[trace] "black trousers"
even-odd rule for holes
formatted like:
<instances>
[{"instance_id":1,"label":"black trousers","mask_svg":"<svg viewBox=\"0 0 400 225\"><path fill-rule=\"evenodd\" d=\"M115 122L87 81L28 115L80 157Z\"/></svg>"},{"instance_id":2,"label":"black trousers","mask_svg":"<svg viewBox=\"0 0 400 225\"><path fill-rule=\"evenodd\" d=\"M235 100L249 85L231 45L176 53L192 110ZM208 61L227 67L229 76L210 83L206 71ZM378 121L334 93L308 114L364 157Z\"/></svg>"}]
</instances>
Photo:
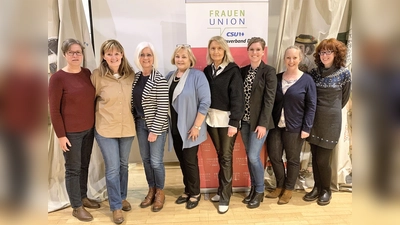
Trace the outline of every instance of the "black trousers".
<instances>
[{"instance_id":1,"label":"black trousers","mask_svg":"<svg viewBox=\"0 0 400 225\"><path fill-rule=\"evenodd\" d=\"M310 144L311 148L312 158L312 164L314 180L315 184L313 185L321 189L330 190L331 178L331 167L330 160L332 153L332 149L328 149L312 144Z\"/></svg>"},{"instance_id":2,"label":"black trousers","mask_svg":"<svg viewBox=\"0 0 400 225\"><path fill-rule=\"evenodd\" d=\"M207 129L210 136L215 147L217 152L220 169L218 175L219 181L218 194L220 195L220 199L219 204L222 205L229 205L231 194L232 196L232 183L233 167L232 163L233 153L233 149L237 134L232 137L228 137L227 133L228 131L228 127L220 128L214 128L207 125Z\"/></svg>"},{"instance_id":3,"label":"black trousers","mask_svg":"<svg viewBox=\"0 0 400 225\"><path fill-rule=\"evenodd\" d=\"M88 171L92 150L94 138L94 128L88 130L80 132L76 132L66 133L66 135L72 145L69 149L69 151L63 153L65 160L65 180L66 188L70 201L72 208L76 208L81 206L82 204L81 200L87 196Z\"/></svg>"},{"instance_id":4,"label":"black trousers","mask_svg":"<svg viewBox=\"0 0 400 225\"><path fill-rule=\"evenodd\" d=\"M269 158L270 158L274 173L276 178L277 188L284 188L288 190L294 190L295 185L297 178L299 174L300 164L300 154L302 146L304 141L301 137L300 132L296 133L288 132L283 128L278 127L269 131L267 139L267 149ZM286 169L286 175L285 170L284 163L282 158L283 154L283 150L285 150L287 162Z\"/></svg>"},{"instance_id":5,"label":"black trousers","mask_svg":"<svg viewBox=\"0 0 400 225\"><path fill-rule=\"evenodd\" d=\"M200 179L197 154L198 152L198 145L188 148L183 149L183 142L179 134L172 134L173 141L173 145L175 150L176 155L179 161L181 170L183 175L183 181L185 188L184 192L188 195L192 195L191 196L200 194Z\"/></svg>"}]
</instances>

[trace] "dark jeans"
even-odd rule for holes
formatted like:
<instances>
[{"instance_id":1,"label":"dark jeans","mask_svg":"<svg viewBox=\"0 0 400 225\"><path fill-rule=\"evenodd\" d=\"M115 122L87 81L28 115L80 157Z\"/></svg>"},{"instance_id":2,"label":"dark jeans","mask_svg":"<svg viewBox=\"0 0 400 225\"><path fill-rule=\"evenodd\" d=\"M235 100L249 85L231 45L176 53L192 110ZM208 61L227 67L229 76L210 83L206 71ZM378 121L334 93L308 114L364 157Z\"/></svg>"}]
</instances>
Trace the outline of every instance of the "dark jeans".
<instances>
[{"instance_id":1,"label":"dark jeans","mask_svg":"<svg viewBox=\"0 0 400 225\"><path fill-rule=\"evenodd\" d=\"M80 132L67 132L66 135L71 144L69 151L63 153L65 160L65 178L66 188L70 201L72 208L76 208L82 206L82 198L87 197L87 193L88 171L90 159L91 156L94 138L94 128L88 130Z\"/></svg>"},{"instance_id":2,"label":"dark jeans","mask_svg":"<svg viewBox=\"0 0 400 225\"><path fill-rule=\"evenodd\" d=\"M277 188L283 188L289 190L294 190L295 185L297 178L299 174L300 164L300 154L302 146L304 141L301 137L301 132L295 133L285 131L285 128L278 128L271 129L267 138L267 149L269 158L270 158L274 173L276 178ZM285 150L287 162L286 167L286 175L285 172L285 168L284 163L282 158L283 154L283 150Z\"/></svg>"},{"instance_id":3,"label":"dark jeans","mask_svg":"<svg viewBox=\"0 0 400 225\"><path fill-rule=\"evenodd\" d=\"M328 149L312 144L310 144L311 148L312 158L312 165L314 180L315 183L314 186L327 190L330 190L331 176L332 176L331 171L331 167L330 160L332 153L332 149Z\"/></svg>"},{"instance_id":4,"label":"dark jeans","mask_svg":"<svg viewBox=\"0 0 400 225\"><path fill-rule=\"evenodd\" d=\"M197 154L198 152L198 145L194 146L190 148L186 148L182 150L183 146L183 142L180 135L173 134L172 136L173 140L173 144L175 151L177 157L179 161L183 176L183 181L185 188L184 192L189 195L198 195L200 192L200 179Z\"/></svg>"},{"instance_id":5,"label":"dark jeans","mask_svg":"<svg viewBox=\"0 0 400 225\"><path fill-rule=\"evenodd\" d=\"M207 125L207 129L210 136L215 147L217 152L220 169L218 175L219 181L218 194L220 195L220 199L219 204L222 205L229 205L231 194L232 196L232 183L233 167L232 163L233 153L233 149L237 134L232 137L228 137L227 133L228 131L228 127L220 128L214 128Z\"/></svg>"}]
</instances>

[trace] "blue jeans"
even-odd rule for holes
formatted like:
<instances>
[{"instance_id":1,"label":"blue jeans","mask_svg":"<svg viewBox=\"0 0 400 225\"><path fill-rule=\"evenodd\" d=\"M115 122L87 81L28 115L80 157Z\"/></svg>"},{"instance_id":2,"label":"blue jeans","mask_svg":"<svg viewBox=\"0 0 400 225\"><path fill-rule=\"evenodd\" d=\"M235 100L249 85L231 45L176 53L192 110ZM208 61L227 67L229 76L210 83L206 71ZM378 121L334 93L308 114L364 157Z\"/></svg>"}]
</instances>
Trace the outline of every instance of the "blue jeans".
<instances>
[{"instance_id":1,"label":"blue jeans","mask_svg":"<svg viewBox=\"0 0 400 225\"><path fill-rule=\"evenodd\" d=\"M87 192L88 172L89 164L91 156L93 144L94 139L93 128L85 131L79 132L67 132L66 135L71 144L69 151L63 153L65 161L65 178L66 188L72 208L76 208L82 206L82 199L87 197Z\"/></svg>"},{"instance_id":2,"label":"blue jeans","mask_svg":"<svg viewBox=\"0 0 400 225\"><path fill-rule=\"evenodd\" d=\"M163 134L157 136L156 142L148 142L148 136L150 132L148 128L144 119L138 117L135 121L137 135L140 152L149 188L155 187L159 189L163 189L165 182L165 169L163 161L164 153L164 148L166 140L167 131L161 133Z\"/></svg>"},{"instance_id":3,"label":"blue jeans","mask_svg":"<svg viewBox=\"0 0 400 225\"><path fill-rule=\"evenodd\" d=\"M255 191L259 193L264 193L264 168L262 164L260 155L263 144L264 145L266 138L268 134L268 130L264 137L260 139L257 138L257 133L250 131L250 125L247 121L243 121L241 131L242 139L245 146L249 171L250 172L251 186L255 186Z\"/></svg>"},{"instance_id":4,"label":"blue jeans","mask_svg":"<svg viewBox=\"0 0 400 225\"><path fill-rule=\"evenodd\" d=\"M128 168L129 158L131 147L134 137L112 138L107 138L102 136L95 131L95 137L102 153L105 164L106 174L106 183L108 194L108 198L111 211L122 209L122 200L125 200L127 196L128 176Z\"/></svg>"}]
</instances>

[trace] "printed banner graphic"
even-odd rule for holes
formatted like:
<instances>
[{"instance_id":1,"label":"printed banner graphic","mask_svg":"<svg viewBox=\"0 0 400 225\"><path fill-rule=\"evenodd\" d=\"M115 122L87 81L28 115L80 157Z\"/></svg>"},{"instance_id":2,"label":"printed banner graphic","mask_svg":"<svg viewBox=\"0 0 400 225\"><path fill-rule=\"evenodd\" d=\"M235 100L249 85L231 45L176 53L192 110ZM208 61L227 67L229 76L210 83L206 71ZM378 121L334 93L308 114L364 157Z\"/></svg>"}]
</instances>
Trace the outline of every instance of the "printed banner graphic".
<instances>
[{"instance_id":1,"label":"printed banner graphic","mask_svg":"<svg viewBox=\"0 0 400 225\"><path fill-rule=\"evenodd\" d=\"M247 46L248 40L252 37L262 37L267 43L268 25L268 1L257 1L259 2L203 3L186 3L186 9L187 15L186 19L187 41L191 46L197 60L196 68L202 70L206 65L206 59L207 45L210 38L214 36L221 36L227 41L235 61L240 67L249 64L247 52ZM264 57L267 55L267 48L266 46Z\"/></svg>"}]
</instances>

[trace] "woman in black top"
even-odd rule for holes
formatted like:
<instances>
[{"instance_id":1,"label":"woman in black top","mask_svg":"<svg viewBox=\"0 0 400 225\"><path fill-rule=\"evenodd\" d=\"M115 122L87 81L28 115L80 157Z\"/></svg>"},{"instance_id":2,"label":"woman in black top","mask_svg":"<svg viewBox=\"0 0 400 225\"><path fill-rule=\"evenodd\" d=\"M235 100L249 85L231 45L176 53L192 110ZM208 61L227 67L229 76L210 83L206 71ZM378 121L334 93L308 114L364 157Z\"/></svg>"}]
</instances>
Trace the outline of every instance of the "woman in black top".
<instances>
[{"instance_id":1,"label":"woman in black top","mask_svg":"<svg viewBox=\"0 0 400 225\"><path fill-rule=\"evenodd\" d=\"M276 72L275 68L266 64L262 60L266 43L261 37L254 37L249 40L247 48L250 64L241 68L241 73L244 85L245 103L245 112L241 126L241 132L242 138L246 151L249 173L250 173L251 185L250 193L242 202L246 204L248 208L258 208L264 197L264 168L261 159L260 154L263 147L269 130L274 128L272 113L277 85Z\"/></svg>"},{"instance_id":2,"label":"woman in black top","mask_svg":"<svg viewBox=\"0 0 400 225\"><path fill-rule=\"evenodd\" d=\"M234 62L228 46L225 40L220 36L215 36L210 39L208 43L207 61L208 65L204 70L206 76L210 86L211 96L211 105L206 118L207 128L209 134L217 151L220 170L218 175L219 181L218 193L211 200L216 202L219 201L218 213L226 213L229 208L229 204L232 193L232 176L233 172L232 161L233 149L241 119L244 113L244 103L243 84L239 68Z\"/></svg>"}]
</instances>

